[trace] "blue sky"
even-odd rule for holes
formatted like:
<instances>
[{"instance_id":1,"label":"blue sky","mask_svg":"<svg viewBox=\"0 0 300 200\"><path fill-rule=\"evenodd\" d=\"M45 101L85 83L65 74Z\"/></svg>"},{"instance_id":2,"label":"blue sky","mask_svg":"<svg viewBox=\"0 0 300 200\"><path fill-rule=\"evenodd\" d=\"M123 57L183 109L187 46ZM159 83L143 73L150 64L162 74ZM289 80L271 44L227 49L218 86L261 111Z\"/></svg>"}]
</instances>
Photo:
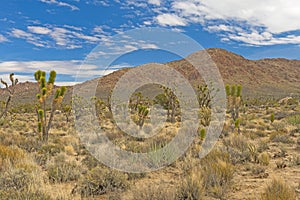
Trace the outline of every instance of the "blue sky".
<instances>
[{"instance_id":1,"label":"blue sky","mask_svg":"<svg viewBox=\"0 0 300 200\"><path fill-rule=\"evenodd\" d=\"M161 27L185 34L195 40L205 48L218 47L240 54L249 59L259 59L267 57L280 57L292 59L300 59L300 2L296 0L283 1L279 0L243 0L171 0L78 0L2 0L0 10L0 77L6 78L10 72L15 72L21 81L32 81L32 75L35 70L42 69L48 71L54 68L58 73L58 81L60 85L67 84L73 84L76 80L76 73L83 61L89 56L91 51L100 43L109 45L113 37L132 29L150 27ZM161 51L157 49L155 44L145 41L140 41L122 46L125 52L135 51L123 56L112 63L113 67L102 74L124 67L128 67L150 62L165 62L180 58L170 53ZM91 73L95 71L98 76L105 67L88 65L85 69ZM91 78L84 75L80 81Z\"/></svg>"}]
</instances>

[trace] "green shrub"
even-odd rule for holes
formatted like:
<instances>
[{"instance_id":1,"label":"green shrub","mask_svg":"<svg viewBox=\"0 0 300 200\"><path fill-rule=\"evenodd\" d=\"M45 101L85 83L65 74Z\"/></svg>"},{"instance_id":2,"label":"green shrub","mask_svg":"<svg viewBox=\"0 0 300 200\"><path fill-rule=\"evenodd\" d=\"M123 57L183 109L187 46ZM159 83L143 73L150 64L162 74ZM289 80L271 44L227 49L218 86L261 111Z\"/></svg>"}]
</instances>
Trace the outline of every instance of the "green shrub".
<instances>
[{"instance_id":1,"label":"green shrub","mask_svg":"<svg viewBox=\"0 0 300 200\"><path fill-rule=\"evenodd\" d=\"M293 125L295 126L300 124L300 114L295 114L297 115L292 115L287 117L286 120L288 124Z\"/></svg>"}]
</instances>

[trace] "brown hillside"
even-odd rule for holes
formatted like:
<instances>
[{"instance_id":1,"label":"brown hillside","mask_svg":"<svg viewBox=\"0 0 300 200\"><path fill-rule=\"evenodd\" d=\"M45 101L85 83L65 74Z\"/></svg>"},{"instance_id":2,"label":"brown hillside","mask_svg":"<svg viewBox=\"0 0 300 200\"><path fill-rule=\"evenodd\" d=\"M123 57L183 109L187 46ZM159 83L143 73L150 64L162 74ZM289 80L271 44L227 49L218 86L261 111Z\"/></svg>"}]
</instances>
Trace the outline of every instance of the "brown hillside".
<instances>
[{"instance_id":1,"label":"brown hillside","mask_svg":"<svg viewBox=\"0 0 300 200\"><path fill-rule=\"evenodd\" d=\"M239 55L227 51L223 49L213 48L206 50L219 69L225 83L231 84L236 83L243 85L243 95L248 97L267 96L271 96L278 98L291 95L300 96L300 60L290 60L279 58L273 59L249 60ZM35 96L37 89L37 84L27 82L16 85L16 97L13 102L14 104L35 103ZM98 78L97 96L106 97L108 93L113 87L120 77L129 70L129 68L116 71L108 75ZM184 59L167 63L165 63L174 68L184 75L193 85L198 84L201 80L195 69ZM4 100L6 97L4 90L0 88L0 100ZM73 87L69 87L67 94L67 101L69 101ZM90 81L77 85L82 87Z\"/></svg>"}]
</instances>

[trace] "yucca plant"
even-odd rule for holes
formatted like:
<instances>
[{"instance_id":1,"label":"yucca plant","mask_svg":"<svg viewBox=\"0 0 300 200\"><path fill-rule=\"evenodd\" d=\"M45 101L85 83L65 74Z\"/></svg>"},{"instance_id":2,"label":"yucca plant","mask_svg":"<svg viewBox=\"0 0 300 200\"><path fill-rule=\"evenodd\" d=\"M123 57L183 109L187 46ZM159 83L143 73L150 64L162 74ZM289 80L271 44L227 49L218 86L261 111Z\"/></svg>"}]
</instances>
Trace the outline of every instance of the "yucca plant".
<instances>
[{"instance_id":1,"label":"yucca plant","mask_svg":"<svg viewBox=\"0 0 300 200\"><path fill-rule=\"evenodd\" d=\"M241 102L242 86L240 85L231 85L231 86L227 84L225 88L226 93L228 101L228 110L231 116L233 122L235 126L234 126L235 128L237 124L239 130L239 123L236 122L239 122L239 114L240 108L242 104ZM240 129L239 132L240 134Z\"/></svg>"},{"instance_id":2,"label":"yucca plant","mask_svg":"<svg viewBox=\"0 0 300 200\"><path fill-rule=\"evenodd\" d=\"M39 102L38 117L38 130L41 134L42 132L42 137L43 141L47 142L48 140L49 131L53 120L55 111L61 103L63 99L66 92L66 87L63 86L63 87L56 89L52 100L50 114L50 116L48 120L46 111L47 107L47 103L46 99L50 97L53 94L54 90L54 84L56 77L56 73L53 69L50 73L49 78L47 83L46 80L46 72L44 71L39 70L34 73L35 80L38 82L39 86L39 92L36 96Z\"/></svg>"},{"instance_id":3,"label":"yucca plant","mask_svg":"<svg viewBox=\"0 0 300 200\"><path fill-rule=\"evenodd\" d=\"M138 118L139 116L138 124L141 130L142 126L143 127L145 120L147 117L149 113L149 108L145 105L140 105L142 104L138 105Z\"/></svg>"},{"instance_id":4,"label":"yucca plant","mask_svg":"<svg viewBox=\"0 0 300 200\"><path fill-rule=\"evenodd\" d=\"M14 73L11 73L9 77L9 78L11 82L11 88L8 84L8 83L1 79L1 83L5 86L5 90L7 91L9 95L5 103L4 104L4 109L0 114L0 119L4 117L6 114L8 110L9 106L10 103L15 92L14 87L14 86L18 84L18 79L15 79L14 77Z\"/></svg>"},{"instance_id":5,"label":"yucca plant","mask_svg":"<svg viewBox=\"0 0 300 200\"><path fill-rule=\"evenodd\" d=\"M166 101L167 107L167 116L168 120L172 123L175 123L176 121L176 111L179 107L179 101L177 97L173 91L169 88L162 86L162 88L164 91L164 95L167 102Z\"/></svg>"}]
</instances>

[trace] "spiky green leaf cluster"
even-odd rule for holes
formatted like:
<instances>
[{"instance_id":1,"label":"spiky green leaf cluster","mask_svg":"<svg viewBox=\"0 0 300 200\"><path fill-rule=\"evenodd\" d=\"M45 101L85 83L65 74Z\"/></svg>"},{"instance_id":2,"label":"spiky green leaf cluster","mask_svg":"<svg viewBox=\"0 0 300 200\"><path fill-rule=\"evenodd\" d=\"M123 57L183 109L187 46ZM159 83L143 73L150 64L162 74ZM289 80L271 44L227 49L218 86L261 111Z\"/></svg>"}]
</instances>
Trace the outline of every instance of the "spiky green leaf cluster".
<instances>
[{"instance_id":1,"label":"spiky green leaf cluster","mask_svg":"<svg viewBox=\"0 0 300 200\"><path fill-rule=\"evenodd\" d=\"M205 139L206 135L206 130L205 129L201 129L199 135L200 135L200 139L203 140Z\"/></svg>"},{"instance_id":2,"label":"spiky green leaf cluster","mask_svg":"<svg viewBox=\"0 0 300 200\"><path fill-rule=\"evenodd\" d=\"M39 109L38 112L39 117L41 120L44 116L44 111L41 109Z\"/></svg>"},{"instance_id":3,"label":"spiky green leaf cluster","mask_svg":"<svg viewBox=\"0 0 300 200\"><path fill-rule=\"evenodd\" d=\"M149 114L149 110L147 106L141 105L139 105L138 108L138 112L140 116L145 117Z\"/></svg>"},{"instance_id":4,"label":"spiky green leaf cluster","mask_svg":"<svg viewBox=\"0 0 300 200\"><path fill-rule=\"evenodd\" d=\"M225 87L226 95L228 96L241 97L242 91L242 86L240 85L231 85L231 86L227 84Z\"/></svg>"},{"instance_id":5,"label":"spiky green leaf cluster","mask_svg":"<svg viewBox=\"0 0 300 200\"><path fill-rule=\"evenodd\" d=\"M235 128L239 128L240 124L240 119L239 118L235 120Z\"/></svg>"},{"instance_id":6,"label":"spiky green leaf cluster","mask_svg":"<svg viewBox=\"0 0 300 200\"><path fill-rule=\"evenodd\" d=\"M40 122L38 122L38 132L41 133L42 131L42 123Z\"/></svg>"},{"instance_id":7,"label":"spiky green leaf cluster","mask_svg":"<svg viewBox=\"0 0 300 200\"><path fill-rule=\"evenodd\" d=\"M50 73L49 79L48 80L48 84L54 84L56 77L56 73L53 69Z\"/></svg>"}]
</instances>

